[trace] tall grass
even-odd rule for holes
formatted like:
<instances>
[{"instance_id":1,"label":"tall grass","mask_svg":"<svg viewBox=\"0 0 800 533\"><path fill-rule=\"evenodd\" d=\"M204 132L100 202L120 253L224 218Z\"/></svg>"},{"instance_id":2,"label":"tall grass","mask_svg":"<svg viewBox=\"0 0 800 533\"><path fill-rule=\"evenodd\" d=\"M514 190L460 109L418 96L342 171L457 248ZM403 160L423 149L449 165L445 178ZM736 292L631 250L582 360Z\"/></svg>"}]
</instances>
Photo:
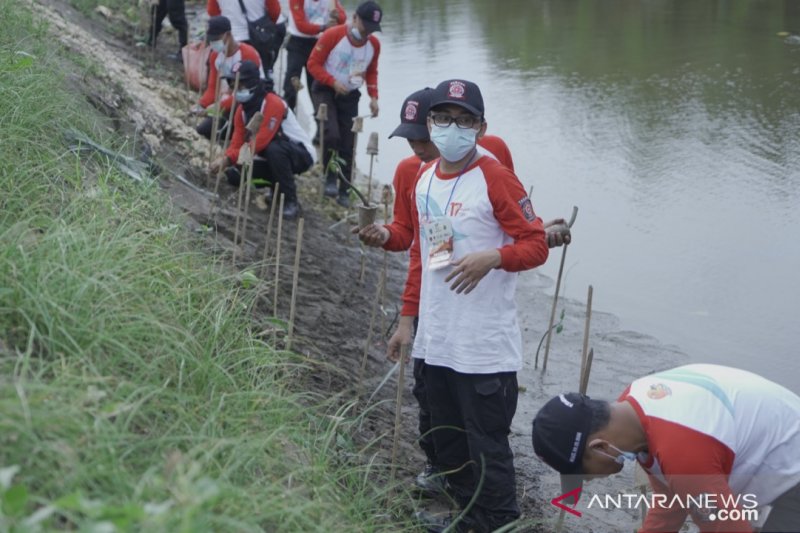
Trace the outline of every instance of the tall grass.
<instances>
[{"instance_id":1,"label":"tall grass","mask_svg":"<svg viewBox=\"0 0 800 533\"><path fill-rule=\"evenodd\" d=\"M51 39L14 0L0 0L6 29L0 34L0 530L93 529L151 531L400 531L411 527L396 520L399 503L385 508L386 491L348 436L353 421L323 398L293 388L294 377L305 370L293 354L276 351L252 334L258 326L248 314L254 295L195 246L180 219L172 216L157 185L142 185L120 175L103 159L81 160L69 150L63 132L74 127L103 142L104 124L71 85L64 72L78 67L55 48Z\"/></svg>"}]
</instances>

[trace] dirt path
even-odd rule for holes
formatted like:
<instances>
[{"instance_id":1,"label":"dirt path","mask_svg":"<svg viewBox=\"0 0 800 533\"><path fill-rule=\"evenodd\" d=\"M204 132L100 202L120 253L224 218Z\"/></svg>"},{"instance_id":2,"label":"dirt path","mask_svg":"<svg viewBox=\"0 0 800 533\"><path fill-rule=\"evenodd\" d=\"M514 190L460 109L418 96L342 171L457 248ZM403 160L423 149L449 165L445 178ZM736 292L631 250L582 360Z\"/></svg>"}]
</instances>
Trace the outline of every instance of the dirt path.
<instances>
[{"instance_id":1,"label":"dirt path","mask_svg":"<svg viewBox=\"0 0 800 533\"><path fill-rule=\"evenodd\" d=\"M57 38L70 50L102 66L92 79L76 73L74 82L86 85L89 99L111 117L124 135L132 132L147 143L162 165L203 187L209 187L202 176L209 144L195 133L186 111L197 96L184 87L180 67L158 55L154 64L149 54L108 34L103 27L76 13L65 0L28 0L39 16L49 22ZM300 198L304 205L305 231L299 283L296 350L322 365L310 377L310 386L318 392L350 398L364 349L370 311L383 262L383 252L367 251L365 281L359 282L361 251L345 224L330 228L345 212L321 201L318 178L301 177ZM576 390L584 321L584 304L567 300L558 308L565 307L564 331L553 339L547 375L533 369L533 356L547 323L553 298L547 295L554 281L534 271L521 275L518 299L527 362L518 379L524 388L512 430L512 445L516 455L520 503L526 517L553 519L557 514L548 501L558 493L557 477L533 456L530 440L530 423L538 407L553 395L566 390ZM596 354L588 393L603 398L615 398L634 377L683 362L685 356L651 338L621 330L614 316L594 311L590 343ZM235 192L224 184L221 188L222 207L217 217L217 233L205 231L212 224L210 196L184 184L164 172L160 183L176 208L185 213L189 230L205 233L210 252L229 254L232 247ZM366 441L381 437L379 455L388 459L393 423L394 378L375 398L381 402L367 417L360 437ZM411 480L422 464L422 455L413 443L416 432L416 409L410 393L411 376L409 371L403 413L403 440L398 478ZM631 531L636 517L625 512L587 510L582 518L567 517L565 531L577 533ZM297 223L287 223L284 228L278 317L287 318ZM246 268L261 259L267 213L251 206L247 241L241 249L239 268ZM388 326L393 317L405 277L405 255L392 254L388 263ZM376 334L369 353L366 390L372 391L391 366L383 358L382 335ZM628 473L604 483L590 486L587 491L629 491L632 474ZM270 302L257 309L256 321L265 324L272 315ZM578 222L575 247L580 245L580 226ZM561 252L553 251L550 261L558 261ZM551 524L536 530L552 531Z\"/></svg>"}]
</instances>

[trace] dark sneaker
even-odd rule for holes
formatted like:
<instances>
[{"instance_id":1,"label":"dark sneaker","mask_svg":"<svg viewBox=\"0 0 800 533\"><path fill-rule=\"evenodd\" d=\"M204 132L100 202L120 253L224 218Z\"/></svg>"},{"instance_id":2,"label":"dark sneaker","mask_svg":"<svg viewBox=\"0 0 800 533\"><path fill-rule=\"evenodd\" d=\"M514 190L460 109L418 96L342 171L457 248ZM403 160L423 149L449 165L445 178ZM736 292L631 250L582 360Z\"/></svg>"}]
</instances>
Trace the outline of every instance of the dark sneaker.
<instances>
[{"instance_id":1,"label":"dark sneaker","mask_svg":"<svg viewBox=\"0 0 800 533\"><path fill-rule=\"evenodd\" d=\"M338 193L338 185L335 177L332 179L327 177L326 180L324 190L324 196L329 197L336 197Z\"/></svg>"},{"instance_id":2,"label":"dark sneaker","mask_svg":"<svg viewBox=\"0 0 800 533\"><path fill-rule=\"evenodd\" d=\"M183 59L182 54L179 50L179 52L173 54L169 54L168 53L167 58L180 63L183 63Z\"/></svg>"},{"instance_id":3,"label":"dark sneaker","mask_svg":"<svg viewBox=\"0 0 800 533\"><path fill-rule=\"evenodd\" d=\"M422 510L415 513L415 518L428 533L440 533L451 527L453 520L452 516L433 513L426 510Z\"/></svg>"},{"instance_id":4,"label":"dark sneaker","mask_svg":"<svg viewBox=\"0 0 800 533\"><path fill-rule=\"evenodd\" d=\"M338 204L343 207L347 208L351 207L349 194L346 192L339 192L336 200L337 204Z\"/></svg>"},{"instance_id":5,"label":"dark sneaker","mask_svg":"<svg viewBox=\"0 0 800 533\"><path fill-rule=\"evenodd\" d=\"M442 494L446 494L446 478L444 474L440 472L438 468L427 462L423 471L419 474L417 476L414 483L417 488L428 495L434 496Z\"/></svg>"},{"instance_id":6,"label":"dark sneaker","mask_svg":"<svg viewBox=\"0 0 800 533\"><path fill-rule=\"evenodd\" d=\"M283 209L283 218L286 220L293 220L297 219L300 213L300 207L298 203L294 201L286 202Z\"/></svg>"}]
</instances>

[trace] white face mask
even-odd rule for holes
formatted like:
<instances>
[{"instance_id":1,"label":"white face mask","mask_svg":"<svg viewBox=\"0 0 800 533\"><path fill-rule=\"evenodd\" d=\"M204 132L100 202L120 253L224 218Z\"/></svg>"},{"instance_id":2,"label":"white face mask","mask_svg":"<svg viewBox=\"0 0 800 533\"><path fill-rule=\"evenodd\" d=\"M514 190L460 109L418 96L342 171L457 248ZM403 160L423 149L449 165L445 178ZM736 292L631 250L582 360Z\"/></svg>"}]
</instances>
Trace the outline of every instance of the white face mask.
<instances>
[{"instance_id":1,"label":"white face mask","mask_svg":"<svg viewBox=\"0 0 800 533\"><path fill-rule=\"evenodd\" d=\"M464 158L476 146L477 131L472 128L466 129L458 128L455 123L451 123L449 127L442 127L432 124L430 136L431 140L437 147L442 158L448 162L457 162Z\"/></svg>"},{"instance_id":2,"label":"white face mask","mask_svg":"<svg viewBox=\"0 0 800 533\"><path fill-rule=\"evenodd\" d=\"M617 463L622 465L626 462L636 462L637 460L645 464L650 456L645 452L636 453L628 451L624 451L609 443L609 446L619 453L619 455L615 457L600 450L595 450L599 453L613 459Z\"/></svg>"},{"instance_id":3,"label":"white face mask","mask_svg":"<svg viewBox=\"0 0 800 533\"><path fill-rule=\"evenodd\" d=\"M223 53L225 49L225 45L224 40L220 39L220 40L211 41L208 46L214 51L218 53Z\"/></svg>"},{"instance_id":4,"label":"white face mask","mask_svg":"<svg viewBox=\"0 0 800 533\"><path fill-rule=\"evenodd\" d=\"M356 41L361 41L363 38L359 30L354 26L351 29L351 34Z\"/></svg>"},{"instance_id":5,"label":"white face mask","mask_svg":"<svg viewBox=\"0 0 800 533\"><path fill-rule=\"evenodd\" d=\"M254 93L254 89L243 89L241 90L237 90L235 94L236 101L243 103L247 102L253 97Z\"/></svg>"}]
</instances>

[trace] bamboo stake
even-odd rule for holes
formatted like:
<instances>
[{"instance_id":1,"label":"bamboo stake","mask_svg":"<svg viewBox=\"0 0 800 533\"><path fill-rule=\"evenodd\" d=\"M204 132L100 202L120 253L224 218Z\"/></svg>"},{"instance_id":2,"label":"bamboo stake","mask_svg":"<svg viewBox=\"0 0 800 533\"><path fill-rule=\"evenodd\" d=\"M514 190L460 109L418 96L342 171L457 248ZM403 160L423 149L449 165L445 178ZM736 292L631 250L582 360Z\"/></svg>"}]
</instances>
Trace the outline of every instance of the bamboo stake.
<instances>
[{"instance_id":1,"label":"bamboo stake","mask_svg":"<svg viewBox=\"0 0 800 533\"><path fill-rule=\"evenodd\" d=\"M225 155L229 146L230 139L232 135L234 113L237 106L236 107L235 95L229 113L229 114L225 139L224 142L222 155ZM221 166L216 176L214 194L216 197L218 194L219 186L221 178L224 173L224 170ZM240 72L237 70L234 83L233 94L234 96L238 89Z\"/></svg>"},{"instance_id":2,"label":"bamboo stake","mask_svg":"<svg viewBox=\"0 0 800 533\"><path fill-rule=\"evenodd\" d=\"M233 260L234 268L238 249L239 222L244 191L243 186L247 190L245 210L249 204L250 192L250 185L254 163L256 134L263 121L263 114L257 111L247 124L246 129L245 137L248 142L246 146L247 150L244 150L244 146L240 150L238 162L242 165L237 202L234 237L234 245ZM247 212L243 221L242 236L246 234ZM245 176L242 183L241 175ZM244 248L244 241L241 246Z\"/></svg>"},{"instance_id":3,"label":"bamboo stake","mask_svg":"<svg viewBox=\"0 0 800 533\"><path fill-rule=\"evenodd\" d=\"M385 284L384 273L382 273L377 287L375 300L374 298L370 316L370 320L362 360L359 369L359 373L357 383L356 399L360 398L363 387L364 378L368 359L369 349L371 345L373 332L378 306Z\"/></svg>"},{"instance_id":4,"label":"bamboo stake","mask_svg":"<svg viewBox=\"0 0 800 533\"><path fill-rule=\"evenodd\" d=\"M349 177L350 183L353 184L355 183L356 170L356 162L357 146L358 134L363 131L363 117L359 116L353 117L353 125L350 131L354 134L353 139L353 145L351 165L351 173Z\"/></svg>"},{"instance_id":5,"label":"bamboo stake","mask_svg":"<svg viewBox=\"0 0 800 533\"><path fill-rule=\"evenodd\" d=\"M273 199L271 204L266 234L260 277L264 279L266 275L267 262L270 238L271 236L274 215L280 194L280 184L276 183L273 195Z\"/></svg>"},{"instance_id":6,"label":"bamboo stake","mask_svg":"<svg viewBox=\"0 0 800 533\"><path fill-rule=\"evenodd\" d=\"M382 275L381 309L381 332L386 332L386 316L385 312L386 306L386 298L387 292L386 288L388 264L388 251L384 250L383 256ZM389 206L393 199L392 187L389 185L384 185L382 193L382 198L384 205L384 220L387 225L390 221L390 213Z\"/></svg>"},{"instance_id":7,"label":"bamboo stake","mask_svg":"<svg viewBox=\"0 0 800 533\"><path fill-rule=\"evenodd\" d=\"M239 239L239 224L240 220L241 206L243 199L244 189L247 175L252 162L248 163L244 162L241 167L239 187L237 193L237 199L234 230L234 238L233 242L234 246L232 260L232 264L234 268L236 263ZM240 151L239 162L243 161L242 152L246 150L249 153L249 145L244 145Z\"/></svg>"},{"instance_id":8,"label":"bamboo stake","mask_svg":"<svg viewBox=\"0 0 800 533\"><path fill-rule=\"evenodd\" d=\"M367 198L371 200L372 177L373 173L373 163L374 157L378 155L378 140L379 140L377 132L371 132L366 150L366 151L370 158L370 162L367 193Z\"/></svg>"},{"instance_id":9,"label":"bamboo stake","mask_svg":"<svg viewBox=\"0 0 800 533\"><path fill-rule=\"evenodd\" d=\"M593 358L593 348L591 348L587 355L585 367L582 378L579 391L584 395L588 389L588 385L589 379Z\"/></svg>"},{"instance_id":10,"label":"bamboo stake","mask_svg":"<svg viewBox=\"0 0 800 533\"><path fill-rule=\"evenodd\" d=\"M325 154L324 147L325 127L325 123L328 118L328 111L326 103L321 103L318 108L316 118L319 123L319 131L320 151L319 158L318 158L324 174L325 170L324 156Z\"/></svg>"},{"instance_id":11,"label":"bamboo stake","mask_svg":"<svg viewBox=\"0 0 800 533\"><path fill-rule=\"evenodd\" d=\"M276 239L276 256L274 278L273 309L273 316L277 318L278 312L278 308L277 304L278 300L279 278L280 262L281 246L282 234L283 214L284 200L285 196L281 194L278 216L278 225Z\"/></svg>"},{"instance_id":12,"label":"bamboo stake","mask_svg":"<svg viewBox=\"0 0 800 533\"><path fill-rule=\"evenodd\" d=\"M222 78L218 73L217 79L215 85L214 114L215 112L212 122L212 129L209 142L209 168L214 159L214 155L217 139L216 140L219 125L220 101L221 84Z\"/></svg>"},{"instance_id":13,"label":"bamboo stake","mask_svg":"<svg viewBox=\"0 0 800 533\"><path fill-rule=\"evenodd\" d=\"M406 359L409 357L409 345L401 345L400 354L400 363L398 376L397 389L395 412L395 420L394 435L391 456L391 465L389 487L393 486L395 478L398 445L401 427L401 411L403 396Z\"/></svg>"},{"instance_id":14,"label":"bamboo stake","mask_svg":"<svg viewBox=\"0 0 800 533\"><path fill-rule=\"evenodd\" d=\"M302 244L304 219L300 218L298 223L296 248L294 265L293 280L290 307L290 312L288 330L288 336L286 346L286 351L291 350L292 338L294 326L295 310L297 288L299 279L300 263L300 259Z\"/></svg>"},{"instance_id":15,"label":"bamboo stake","mask_svg":"<svg viewBox=\"0 0 800 533\"><path fill-rule=\"evenodd\" d=\"M562 250L562 255L558 272L554 297L550 318L547 331L547 336L544 355L542 372L544 373L546 369L551 341L552 335L552 331L555 319L558 299L565 258L568 245L565 243ZM577 214L578 208L574 205L571 217L567 225L571 228L575 221ZM538 353L535 363L535 368L538 368Z\"/></svg>"},{"instance_id":16,"label":"bamboo stake","mask_svg":"<svg viewBox=\"0 0 800 533\"><path fill-rule=\"evenodd\" d=\"M242 221L242 234L241 238L242 242L242 251L244 251L246 244L247 225L249 218L249 209L252 186L252 177L254 165L253 161L249 167L245 185L246 188L245 193L245 198L244 215ZM255 144L254 140L252 144ZM255 139L254 135L253 139Z\"/></svg>"},{"instance_id":17,"label":"bamboo stake","mask_svg":"<svg viewBox=\"0 0 800 533\"><path fill-rule=\"evenodd\" d=\"M586 314L582 352L580 372L580 383L582 386L585 379L587 360L589 338L590 324L592 308L593 289L592 285L589 285L588 290Z\"/></svg>"}]
</instances>

